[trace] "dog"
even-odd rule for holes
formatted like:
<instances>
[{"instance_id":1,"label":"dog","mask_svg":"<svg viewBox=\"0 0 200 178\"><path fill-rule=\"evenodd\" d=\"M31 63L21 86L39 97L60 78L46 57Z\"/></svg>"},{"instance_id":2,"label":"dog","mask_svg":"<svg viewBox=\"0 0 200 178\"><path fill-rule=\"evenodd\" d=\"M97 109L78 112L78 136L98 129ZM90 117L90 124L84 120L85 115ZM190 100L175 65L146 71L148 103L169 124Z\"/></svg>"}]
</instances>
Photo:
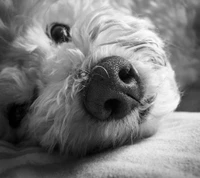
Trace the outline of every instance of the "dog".
<instances>
[{"instance_id":1,"label":"dog","mask_svg":"<svg viewBox=\"0 0 200 178\"><path fill-rule=\"evenodd\" d=\"M91 152L133 143L134 140L150 136L156 132L157 122L160 118L175 110L180 100L180 96L174 72L171 66L165 51L166 46L157 33L155 27L150 21L133 16L128 8L119 1L100 0L102 1L87 0L2 0L0 4L0 113L0 138L13 144L26 143L32 145L38 145L50 151L57 150L66 156L70 155L83 156Z\"/></svg>"}]
</instances>

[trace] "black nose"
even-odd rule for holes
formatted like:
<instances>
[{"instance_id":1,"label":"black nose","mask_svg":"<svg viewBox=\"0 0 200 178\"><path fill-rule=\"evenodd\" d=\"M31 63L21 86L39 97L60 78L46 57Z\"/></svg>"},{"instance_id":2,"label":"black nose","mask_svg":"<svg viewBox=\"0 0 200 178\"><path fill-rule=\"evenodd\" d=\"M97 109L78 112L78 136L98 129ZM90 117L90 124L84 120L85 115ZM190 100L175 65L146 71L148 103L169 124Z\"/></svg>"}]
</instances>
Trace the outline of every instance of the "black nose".
<instances>
[{"instance_id":1,"label":"black nose","mask_svg":"<svg viewBox=\"0 0 200 178\"><path fill-rule=\"evenodd\" d=\"M114 119L119 119L123 118L129 114L130 114L132 110L138 106L140 98L142 93L141 91L140 80L139 76L137 72L133 67L131 63L121 57L115 56L111 56L113 57L108 57L103 59L91 70L90 79L88 84L85 89L85 93L84 104L87 110L90 114L96 118L101 120Z\"/></svg>"}]
</instances>

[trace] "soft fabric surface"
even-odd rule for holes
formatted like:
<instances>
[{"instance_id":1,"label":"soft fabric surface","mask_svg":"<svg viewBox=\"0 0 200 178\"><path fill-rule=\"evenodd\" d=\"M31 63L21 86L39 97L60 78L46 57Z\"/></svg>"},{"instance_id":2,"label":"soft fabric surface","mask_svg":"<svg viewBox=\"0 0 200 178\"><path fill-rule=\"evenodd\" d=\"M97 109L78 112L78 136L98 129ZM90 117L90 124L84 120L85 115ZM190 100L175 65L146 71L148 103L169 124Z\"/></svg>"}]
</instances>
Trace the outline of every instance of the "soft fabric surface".
<instances>
[{"instance_id":1,"label":"soft fabric surface","mask_svg":"<svg viewBox=\"0 0 200 178\"><path fill-rule=\"evenodd\" d=\"M57 178L66 177L83 177L88 178L93 177L97 178L104 177L122 177L145 178L153 178L160 177L187 178L200 177L200 113L185 113L181 112L172 114L161 121L161 125L156 135L147 139L129 146L126 146L110 151L79 160L74 160L72 159L66 160L62 157L55 155L49 155L37 148L30 148L22 150L19 150L8 144L3 142L0 143L0 177L20 177L18 178L27 177L59 177Z\"/></svg>"}]
</instances>

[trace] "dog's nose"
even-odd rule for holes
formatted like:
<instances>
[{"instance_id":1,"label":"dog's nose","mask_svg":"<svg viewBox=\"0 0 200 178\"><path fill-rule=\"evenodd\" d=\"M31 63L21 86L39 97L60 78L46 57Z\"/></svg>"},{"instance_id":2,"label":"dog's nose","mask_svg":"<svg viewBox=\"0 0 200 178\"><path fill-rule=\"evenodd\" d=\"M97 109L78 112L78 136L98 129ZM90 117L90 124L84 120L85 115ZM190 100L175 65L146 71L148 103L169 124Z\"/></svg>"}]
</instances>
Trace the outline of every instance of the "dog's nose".
<instances>
[{"instance_id":1,"label":"dog's nose","mask_svg":"<svg viewBox=\"0 0 200 178\"><path fill-rule=\"evenodd\" d=\"M85 89L84 100L84 104L87 110L91 115L100 120L121 119L129 114L139 105L142 93L141 85L140 84L140 79L137 70L135 70L131 63L123 58L118 56L114 56L110 57L107 57L103 59L91 70L90 79L88 84Z\"/></svg>"}]
</instances>

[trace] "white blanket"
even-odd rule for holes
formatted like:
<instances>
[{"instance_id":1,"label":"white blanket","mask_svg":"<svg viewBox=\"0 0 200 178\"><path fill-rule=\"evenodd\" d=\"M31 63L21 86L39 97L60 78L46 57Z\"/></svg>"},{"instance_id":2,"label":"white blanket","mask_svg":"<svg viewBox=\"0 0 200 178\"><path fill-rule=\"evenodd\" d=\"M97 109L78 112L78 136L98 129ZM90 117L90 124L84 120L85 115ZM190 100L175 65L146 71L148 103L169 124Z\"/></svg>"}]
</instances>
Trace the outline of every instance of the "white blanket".
<instances>
[{"instance_id":1,"label":"white blanket","mask_svg":"<svg viewBox=\"0 0 200 178\"><path fill-rule=\"evenodd\" d=\"M38 148L29 148L22 150L18 150L9 144L2 142L0 144L0 177L9 177L7 178L17 177L21 178L26 177L56 177L60 178L65 177L73 177L71 178L79 177L88 178L92 177L96 178L115 177L125 178L129 177L136 178L171 178L169 177L178 178L187 178L200 177L200 113L186 113L182 112L180 113L174 113L161 121L161 125L156 135L147 139L129 146L125 146L117 149L82 159L76 160L71 159L65 160L63 157L55 155L49 155Z\"/></svg>"}]
</instances>

